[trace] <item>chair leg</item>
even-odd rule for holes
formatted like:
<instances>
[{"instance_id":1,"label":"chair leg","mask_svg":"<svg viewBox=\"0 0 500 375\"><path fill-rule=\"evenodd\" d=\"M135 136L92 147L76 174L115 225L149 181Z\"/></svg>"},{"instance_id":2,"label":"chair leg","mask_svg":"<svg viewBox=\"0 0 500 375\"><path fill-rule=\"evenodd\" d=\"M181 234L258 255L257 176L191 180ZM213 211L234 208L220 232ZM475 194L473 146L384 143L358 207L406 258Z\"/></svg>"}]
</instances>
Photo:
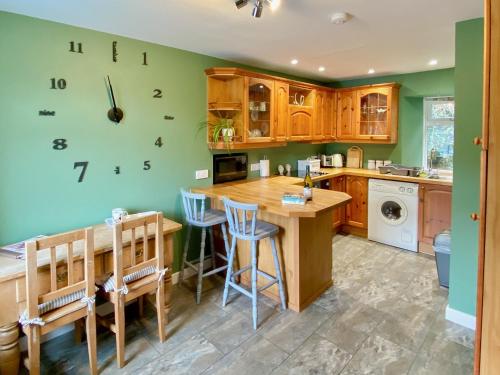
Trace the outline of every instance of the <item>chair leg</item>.
<instances>
[{"instance_id":1,"label":"chair leg","mask_svg":"<svg viewBox=\"0 0 500 375\"><path fill-rule=\"evenodd\" d=\"M252 265L251 272L252 297L252 307L253 329L256 330L257 328L258 315L257 304L257 241L251 241L251 261Z\"/></svg>"},{"instance_id":2,"label":"chair leg","mask_svg":"<svg viewBox=\"0 0 500 375\"><path fill-rule=\"evenodd\" d=\"M140 318L143 318L144 314L144 297L146 296L141 296L137 298L138 308L138 314Z\"/></svg>"},{"instance_id":3,"label":"chair leg","mask_svg":"<svg viewBox=\"0 0 500 375\"><path fill-rule=\"evenodd\" d=\"M159 284L156 293L156 303L157 317L159 334L159 338L160 342L165 342L165 313L164 309L165 305L165 296L164 291L165 283L163 279Z\"/></svg>"},{"instance_id":4,"label":"chair leg","mask_svg":"<svg viewBox=\"0 0 500 375\"><path fill-rule=\"evenodd\" d=\"M281 302L282 308L284 310L286 310L286 304L282 279L280 267L277 250L276 247L275 237L271 237L271 242L273 257L276 275L276 277L278 281L278 285Z\"/></svg>"},{"instance_id":5,"label":"chair leg","mask_svg":"<svg viewBox=\"0 0 500 375\"><path fill-rule=\"evenodd\" d=\"M183 251L181 266L179 278L179 284L183 284L182 283L184 279L184 272L185 264L187 259L187 255L189 247L189 243L191 235L192 230L192 226L188 224L186 236L186 239Z\"/></svg>"},{"instance_id":6,"label":"chair leg","mask_svg":"<svg viewBox=\"0 0 500 375\"><path fill-rule=\"evenodd\" d=\"M228 237L225 223L222 223L221 225L222 235L223 233L224 244L226 255L227 260L228 258L228 265L229 263L229 257L230 249ZM233 277L230 279L234 282L235 282L234 277ZM227 270L226 271L227 273Z\"/></svg>"},{"instance_id":7,"label":"chair leg","mask_svg":"<svg viewBox=\"0 0 500 375\"><path fill-rule=\"evenodd\" d=\"M27 334L28 354L29 371L30 375L40 375L40 326L34 325L29 327Z\"/></svg>"},{"instance_id":8,"label":"chair leg","mask_svg":"<svg viewBox=\"0 0 500 375\"><path fill-rule=\"evenodd\" d=\"M116 331L115 333L116 339L117 363L119 368L122 368L125 364L125 320L124 307L125 309L124 296L119 294L117 300L114 306L115 323Z\"/></svg>"},{"instance_id":9,"label":"chair leg","mask_svg":"<svg viewBox=\"0 0 500 375\"><path fill-rule=\"evenodd\" d=\"M98 372L97 360L96 337L96 321L95 310L93 307L92 311L88 311L88 315L86 318L86 332L88 348L89 364L90 372L92 375L96 375Z\"/></svg>"},{"instance_id":10,"label":"chair leg","mask_svg":"<svg viewBox=\"0 0 500 375\"><path fill-rule=\"evenodd\" d=\"M233 262L236 246L236 237L234 236L233 235L231 247L229 252L228 261L228 267L226 271L226 278L223 296L222 306L225 307L227 300L229 289L229 283L231 279L232 281L233 266Z\"/></svg>"},{"instance_id":11,"label":"chair leg","mask_svg":"<svg viewBox=\"0 0 500 375\"><path fill-rule=\"evenodd\" d=\"M198 265L198 275L197 290L196 303L199 304L201 300L202 287L203 279L203 274L204 270L203 268L204 264L205 252L206 230L206 228L203 228L202 231L201 240L200 259Z\"/></svg>"},{"instance_id":12,"label":"chair leg","mask_svg":"<svg viewBox=\"0 0 500 375\"><path fill-rule=\"evenodd\" d=\"M81 319L74 322L74 340L77 345L81 344L83 337L83 330L84 324L82 320Z\"/></svg>"},{"instance_id":13,"label":"chair leg","mask_svg":"<svg viewBox=\"0 0 500 375\"><path fill-rule=\"evenodd\" d=\"M214 238L213 227L210 227L209 230L210 245L212 258L212 269L216 269L216 256L215 243Z\"/></svg>"}]
</instances>

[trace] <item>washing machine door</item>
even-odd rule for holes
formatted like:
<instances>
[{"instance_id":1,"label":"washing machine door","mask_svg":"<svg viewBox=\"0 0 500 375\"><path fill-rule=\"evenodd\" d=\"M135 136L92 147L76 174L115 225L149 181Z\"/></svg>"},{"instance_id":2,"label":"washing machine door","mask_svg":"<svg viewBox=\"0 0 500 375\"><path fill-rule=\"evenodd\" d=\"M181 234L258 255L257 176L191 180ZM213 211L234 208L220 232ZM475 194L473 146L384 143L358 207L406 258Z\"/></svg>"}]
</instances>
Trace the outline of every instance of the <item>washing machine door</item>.
<instances>
[{"instance_id":1,"label":"washing machine door","mask_svg":"<svg viewBox=\"0 0 500 375\"><path fill-rule=\"evenodd\" d=\"M393 196L383 197L383 198L379 200L377 209L379 217L386 223L393 226L398 226L403 224L407 219L408 215L408 211L406 206L402 200L397 197Z\"/></svg>"}]
</instances>

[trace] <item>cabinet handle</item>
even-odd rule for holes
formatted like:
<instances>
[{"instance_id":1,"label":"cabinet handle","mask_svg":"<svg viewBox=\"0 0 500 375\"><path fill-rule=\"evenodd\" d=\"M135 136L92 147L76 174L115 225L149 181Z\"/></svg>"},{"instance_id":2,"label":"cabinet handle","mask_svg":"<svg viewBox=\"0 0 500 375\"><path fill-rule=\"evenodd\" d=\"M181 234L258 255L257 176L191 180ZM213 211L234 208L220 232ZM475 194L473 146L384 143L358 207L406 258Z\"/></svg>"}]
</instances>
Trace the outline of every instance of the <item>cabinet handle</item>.
<instances>
[{"instance_id":1,"label":"cabinet handle","mask_svg":"<svg viewBox=\"0 0 500 375\"><path fill-rule=\"evenodd\" d=\"M481 145L482 143L482 138L478 137L474 137L473 142L474 145Z\"/></svg>"},{"instance_id":2,"label":"cabinet handle","mask_svg":"<svg viewBox=\"0 0 500 375\"><path fill-rule=\"evenodd\" d=\"M480 216L476 213L472 213L470 216L471 220L475 221L479 221L480 220Z\"/></svg>"}]
</instances>

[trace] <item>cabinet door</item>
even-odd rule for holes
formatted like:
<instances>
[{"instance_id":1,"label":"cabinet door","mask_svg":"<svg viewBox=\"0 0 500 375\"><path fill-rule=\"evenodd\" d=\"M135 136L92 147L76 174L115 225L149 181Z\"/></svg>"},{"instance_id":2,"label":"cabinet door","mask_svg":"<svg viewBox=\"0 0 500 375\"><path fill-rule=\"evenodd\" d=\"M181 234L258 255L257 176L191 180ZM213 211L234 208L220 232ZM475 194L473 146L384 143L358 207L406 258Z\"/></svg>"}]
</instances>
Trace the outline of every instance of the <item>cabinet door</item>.
<instances>
[{"instance_id":1,"label":"cabinet door","mask_svg":"<svg viewBox=\"0 0 500 375\"><path fill-rule=\"evenodd\" d=\"M372 140L389 140L391 133L391 105L392 101L391 92L391 88L384 87L382 88L374 88L364 89L357 92L357 106L356 131L355 135L357 139Z\"/></svg>"},{"instance_id":2,"label":"cabinet door","mask_svg":"<svg viewBox=\"0 0 500 375\"><path fill-rule=\"evenodd\" d=\"M333 228L335 229L339 227L345 223L346 211L346 206L342 206L333 210ZM334 191L345 192L345 176L341 176L331 179L330 188Z\"/></svg>"},{"instance_id":3,"label":"cabinet door","mask_svg":"<svg viewBox=\"0 0 500 375\"><path fill-rule=\"evenodd\" d=\"M337 139L343 140L344 139L354 139L355 135L355 109L356 91L341 91L337 93L337 122L336 133Z\"/></svg>"},{"instance_id":4,"label":"cabinet door","mask_svg":"<svg viewBox=\"0 0 500 375\"><path fill-rule=\"evenodd\" d=\"M346 193L352 197L352 201L346 207L346 224L355 227L367 229L368 205L367 207L368 195L368 179L364 177L350 176L346 176Z\"/></svg>"},{"instance_id":5,"label":"cabinet door","mask_svg":"<svg viewBox=\"0 0 500 375\"><path fill-rule=\"evenodd\" d=\"M419 196L420 200L419 209L419 249L423 252L433 254L432 246L435 235L442 231L451 227L451 211L452 189L450 186L431 185L420 184L419 189Z\"/></svg>"},{"instance_id":6,"label":"cabinet door","mask_svg":"<svg viewBox=\"0 0 500 375\"><path fill-rule=\"evenodd\" d=\"M302 106L295 106L291 105L290 110L289 140L310 140L311 138L312 125L313 123L312 108L305 108Z\"/></svg>"},{"instance_id":7,"label":"cabinet door","mask_svg":"<svg viewBox=\"0 0 500 375\"><path fill-rule=\"evenodd\" d=\"M325 103L324 107L325 109L324 118L323 131L324 139L328 141L328 140L332 140L336 138L336 92L328 92L325 98Z\"/></svg>"},{"instance_id":8,"label":"cabinet door","mask_svg":"<svg viewBox=\"0 0 500 375\"><path fill-rule=\"evenodd\" d=\"M288 131L289 111L289 85L286 83L278 81L275 81L275 103L276 107L275 116L275 122L274 133L273 138L277 141L286 141L288 136L287 131Z\"/></svg>"},{"instance_id":9,"label":"cabinet door","mask_svg":"<svg viewBox=\"0 0 500 375\"><path fill-rule=\"evenodd\" d=\"M327 93L324 91L317 90L315 99L314 112L314 118L312 136L313 140L324 140L324 133L323 135L325 120L325 116L327 113L325 106L327 102L326 97Z\"/></svg>"},{"instance_id":10,"label":"cabinet door","mask_svg":"<svg viewBox=\"0 0 500 375\"><path fill-rule=\"evenodd\" d=\"M274 81L270 80L252 78L248 78L248 88L247 92L248 96L247 106L246 131L246 141L250 143L261 142L271 142L273 134L272 136L273 127L271 126L274 119Z\"/></svg>"}]
</instances>

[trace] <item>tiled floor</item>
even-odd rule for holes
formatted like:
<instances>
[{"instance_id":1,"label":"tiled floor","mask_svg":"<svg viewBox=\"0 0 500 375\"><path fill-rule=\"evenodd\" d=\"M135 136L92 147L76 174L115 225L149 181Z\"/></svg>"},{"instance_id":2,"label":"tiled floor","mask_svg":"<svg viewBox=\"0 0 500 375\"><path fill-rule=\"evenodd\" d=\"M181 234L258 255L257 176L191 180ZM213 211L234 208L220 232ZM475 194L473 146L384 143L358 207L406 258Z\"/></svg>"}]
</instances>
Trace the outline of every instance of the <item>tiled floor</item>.
<instances>
[{"instance_id":1,"label":"tiled floor","mask_svg":"<svg viewBox=\"0 0 500 375\"><path fill-rule=\"evenodd\" d=\"M169 338L162 344L158 343L153 310L143 319L130 319L127 325L127 367L117 370L114 355L114 336L104 332L98 335L99 362L101 373L140 374L340 374L427 374L472 374L473 332L444 320L444 312L447 301L447 291L438 287L434 260L423 256L349 236L337 236L334 240L334 273L335 285L300 315L290 311L280 312L277 304L264 297L260 304L260 326L256 332L252 331L250 302L246 297L233 295L227 308L220 308L222 284L216 277L206 281L201 305L194 304L194 293L185 286L174 288L173 306L168 327ZM75 345L71 334L67 334L42 345L43 365L46 373L87 373L87 357L85 344Z\"/></svg>"}]
</instances>

